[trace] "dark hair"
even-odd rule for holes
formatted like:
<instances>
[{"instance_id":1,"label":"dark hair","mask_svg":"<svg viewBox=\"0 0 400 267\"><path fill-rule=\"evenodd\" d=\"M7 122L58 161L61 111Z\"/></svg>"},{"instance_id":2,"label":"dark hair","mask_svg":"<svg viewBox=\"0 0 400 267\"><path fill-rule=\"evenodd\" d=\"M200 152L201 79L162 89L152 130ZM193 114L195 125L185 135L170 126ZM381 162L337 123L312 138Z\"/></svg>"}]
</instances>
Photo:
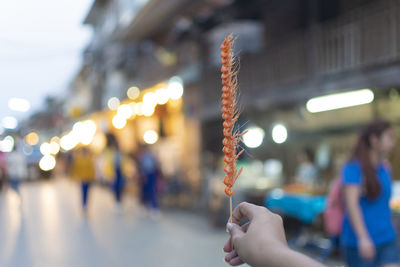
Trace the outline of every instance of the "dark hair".
<instances>
[{"instance_id":1,"label":"dark hair","mask_svg":"<svg viewBox=\"0 0 400 267\"><path fill-rule=\"evenodd\" d=\"M374 200L378 198L381 192L381 186L378 180L375 169L371 161L370 156L370 151L371 147L370 138L373 136L380 138L383 133L387 130L391 128L391 124L389 122L382 120L374 120L364 127L360 134L356 145L353 151L351 159L356 159L360 161L363 173L364 182L363 183L366 195L370 200Z\"/></svg>"},{"instance_id":2,"label":"dark hair","mask_svg":"<svg viewBox=\"0 0 400 267\"><path fill-rule=\"evenodd\" d=\"M114 134L110 133L107 133L106 136L106 146L110 148L114 148L118 150L119 148L118 141Z\"/></svg>"},{"instance_id":3,"label":"dark hair","mask_svg":"<svg viewBox=\"0 0 400 267\"><path fill-rule=\"evenodd\" d=\"M304 156L306 156L309 161L312 162L314 161L314 155L313 151L310 147L306 147L304 148L303 148L302 152Z\"/></svg>"}]
</instances>

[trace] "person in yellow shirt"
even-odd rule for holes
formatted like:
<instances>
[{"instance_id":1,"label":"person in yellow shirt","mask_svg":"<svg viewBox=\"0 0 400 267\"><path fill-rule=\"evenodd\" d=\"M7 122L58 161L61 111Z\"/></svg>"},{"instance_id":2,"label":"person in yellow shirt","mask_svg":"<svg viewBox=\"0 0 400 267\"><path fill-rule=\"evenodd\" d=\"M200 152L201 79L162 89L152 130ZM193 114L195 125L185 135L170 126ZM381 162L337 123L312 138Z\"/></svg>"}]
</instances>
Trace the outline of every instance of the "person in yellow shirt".
<instances>
[{"instance_id":1,"label":"person in yellow shirt","mask_svg":"<svg viewBox=\"0 0 400 267\"><path fill-rule=\"evenodd\" d=\"M74 152L72 162L72 175L75 180L81 183L82 193L82 207L85 214L87 211L88 196L91 183L95 180L95 169L94 160L93 156L88 148L83 147Z\"/></svg>"}]
</instances>

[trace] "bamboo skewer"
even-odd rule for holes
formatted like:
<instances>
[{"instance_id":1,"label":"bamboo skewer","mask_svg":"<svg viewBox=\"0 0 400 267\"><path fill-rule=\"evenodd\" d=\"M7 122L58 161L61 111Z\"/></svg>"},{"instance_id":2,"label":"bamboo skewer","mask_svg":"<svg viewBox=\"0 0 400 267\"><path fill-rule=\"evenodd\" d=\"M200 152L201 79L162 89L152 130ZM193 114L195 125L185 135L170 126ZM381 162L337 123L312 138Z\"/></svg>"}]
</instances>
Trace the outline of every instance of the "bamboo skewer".
<instances>
[{"instance_id":1,"label":"bamboo skewer","mask_svg":"<svg viewBox=\"0 0 400 267\"><path fill-rule=\"evenodd\" d=\"M233 214L232 209L232 196L230 196L230 222L233 223L232 212Z\"/></svg>"}]
</instances>

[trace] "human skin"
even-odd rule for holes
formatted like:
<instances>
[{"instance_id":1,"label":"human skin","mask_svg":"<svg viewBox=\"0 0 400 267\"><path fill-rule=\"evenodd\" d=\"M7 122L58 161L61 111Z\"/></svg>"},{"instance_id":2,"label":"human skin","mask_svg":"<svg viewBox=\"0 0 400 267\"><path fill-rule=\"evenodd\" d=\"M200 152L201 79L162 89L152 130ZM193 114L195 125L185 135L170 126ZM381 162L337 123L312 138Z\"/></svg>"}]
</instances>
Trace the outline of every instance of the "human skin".
<instances>
[{"instance_id":1,"label":"human skin","mask_svg":"<svg viewBox=\"0 0 400 267\"><path fill-rule=\"evenodd\" d=\"M243 202L237 206L233 212L233 221L227 225L228 230L231 236L226 243L223 249L226 252L225 261L232 266L236 266L245 263L255 267L284 267L288 266L309 267L321 267L322 265L306 256L292 250L288 247L283 226L282 220L280 216L271 212L266 208ZM248 223L242 226L238 226L242 219L248 219Z\"/></svg>"}]
</instances>

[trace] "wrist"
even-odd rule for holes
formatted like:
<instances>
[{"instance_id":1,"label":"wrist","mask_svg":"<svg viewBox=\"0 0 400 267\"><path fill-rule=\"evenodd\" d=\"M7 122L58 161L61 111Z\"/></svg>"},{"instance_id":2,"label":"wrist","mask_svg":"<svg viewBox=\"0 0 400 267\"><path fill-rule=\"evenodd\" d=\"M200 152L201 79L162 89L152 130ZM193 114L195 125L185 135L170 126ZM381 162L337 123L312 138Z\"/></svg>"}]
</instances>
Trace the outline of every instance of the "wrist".
<instances>
[{"instance_id":1,"label":"wrist","mask_svg":"<svg viewBox=\"0 0 400 267\"><path fill-rule=\"evenodd\" d=\"M300 267L323 267L323 265L304 255L287 247L281 247L268 254L269 254L269 258L265 257L263 261L256 265L251 266L258 267L291 267L295 266Z\"/></svg>"},{"instance_id":2,"label":"wrist","mask_svg":"<svg viewBox=\"0 0 400 267\"><path fill-rule=\"evenodd\" d=\"M265 249L263 253L254 253L260 255L259 257L249 257L255 260L251 264L249 261L249 265L256 267L279 267L286 267L284 259L286 259L292 257L295 252L288 247L283 245L281 246L277 246L266 248Z\"/></svg>"}]
</instances>

